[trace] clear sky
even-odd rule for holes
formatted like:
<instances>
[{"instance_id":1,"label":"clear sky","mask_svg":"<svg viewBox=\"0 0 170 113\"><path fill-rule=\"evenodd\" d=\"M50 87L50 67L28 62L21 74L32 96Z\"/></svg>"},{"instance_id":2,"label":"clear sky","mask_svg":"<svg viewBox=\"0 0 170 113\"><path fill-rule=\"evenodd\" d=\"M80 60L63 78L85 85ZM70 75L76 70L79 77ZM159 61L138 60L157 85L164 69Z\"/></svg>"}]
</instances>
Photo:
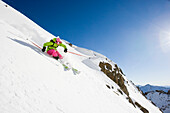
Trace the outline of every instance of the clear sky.
<instances>
[{"instance_id":1,"label":"clear sky","mask_svg":"<svg viewBox=\"0 0 170 113\"><path fill-rule=\"evenodd\" d=\"M39 25L49 32L56 36L60 35L59 36L63 39L68 41L77 46L93 50L102 54L106 56L115 62L123 71L126 74L127 78L131 80L136 84L144 85L149 83L155 85L170 85L170 0L2 0L7 3L25 15Z\"/></svg>"}]
</instances>

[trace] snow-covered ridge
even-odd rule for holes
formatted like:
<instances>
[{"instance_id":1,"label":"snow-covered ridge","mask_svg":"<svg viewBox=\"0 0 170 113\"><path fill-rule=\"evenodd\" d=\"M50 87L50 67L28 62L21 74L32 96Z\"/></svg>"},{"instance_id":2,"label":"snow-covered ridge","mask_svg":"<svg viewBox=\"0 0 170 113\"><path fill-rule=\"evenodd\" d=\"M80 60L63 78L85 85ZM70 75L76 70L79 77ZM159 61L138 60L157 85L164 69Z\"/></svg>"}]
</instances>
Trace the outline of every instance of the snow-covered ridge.
<instances>
[{"instance_id":1,"label":"snow-covered ridge","mask_svg":"<svg viewBox=\"0 0 170 113\"><path fill-rule=\"evenodd\" d=\"M145 93L146 92L152 91L161 90L165 92L168 92L170 89L170 88L161 86L155 86L148 84L144 86L139 86L141 90Z\"/></svg>"},{"instance_id":2,"label":"snow-covered ridge","mask_svg":"<svg viewBox=\"0 0 170 113\"><path fill-rule=\"evenodd\" d=\"M144 92L144 94L147 98L148 99L150 100L165 113L169 113L170 111L170 88L161 86L155 86L147 84L148 85L138 87Z\"/></svg>"},{"instance_id":3,"label":"snow-covered ridge","mask_svg":"<svg viewBox=\"0 0 170 113\"><path fill-rule=\"evenodd\" d=\"M156 113L160 113L160 110L144 97L132 83L124 75L118 65L102 55L93 51L81 48L74 45L69 45L68 42L63 40L63 42L67 47L69 51L83 55L78 57L77 55L63 52L63 48L58 48L59 52L64 56L64 60L66 61L81 72L80 74L76 75L70 70L66 72L61 63L42 53L41 50L31 43L30 40L42 47L43 43L55 37L55 36L46 31L22 14L17 11L5 3L0 1L0 50L1 53L0 58L0 110L1 113L74 113L114 113L112 112L121 113L140 113L145 112Z\"/></svg>"},{"instance_id":4,"label":"snow-covered ridge","mask_svg":"<svg viewBox=\"0 0 170 113\"><path fill-rule=\"evenodd\" d=\"M150 100L157 106L165 113L169 113L170 111L170 94L164 93L166 92L162 93L162 91L156 90L158 91L147 92L146 97Z\"/></svg>"}]
</instances>

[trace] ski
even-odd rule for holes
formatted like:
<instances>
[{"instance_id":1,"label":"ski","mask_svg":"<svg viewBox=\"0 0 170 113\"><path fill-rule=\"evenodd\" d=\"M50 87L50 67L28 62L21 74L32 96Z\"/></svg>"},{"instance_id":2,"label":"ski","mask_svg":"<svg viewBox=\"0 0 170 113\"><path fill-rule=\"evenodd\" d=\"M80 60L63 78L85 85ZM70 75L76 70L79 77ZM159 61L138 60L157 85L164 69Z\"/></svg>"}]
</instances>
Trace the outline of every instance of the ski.
<instances>
[{"instance_id":1,"label":"ski","mask_svg":"<svg viewBox=\"0 0 170 113\"><path fill-rule=\"evenodd\" d=\"M77 74L81 74L79 73L81 72L76 69L72 67L68 66L68 63L65 64L61 62L61 59L60 62L63 66L65 70L72 70L75 75Z\"/></svg>"},{"instance_id":2,"label":"ski","mask_svg":"<svg viewBox=\"0 0 170 113\"><path fill-rule=\"evenodd\" d=\"M62 64L65 70L70 70L70 68L64 64Z\"/></svg>"},{"instance_id":3,"label":"ski","mask_svg":"<svg viewBox=\"0 0 170 113\"><path fill-rule=\"evenodd\" d=\"M78 69L72 68L73 73L76 75L76 74L80 74L80 71L76 70Z\"/></svg>"}]
</instances>

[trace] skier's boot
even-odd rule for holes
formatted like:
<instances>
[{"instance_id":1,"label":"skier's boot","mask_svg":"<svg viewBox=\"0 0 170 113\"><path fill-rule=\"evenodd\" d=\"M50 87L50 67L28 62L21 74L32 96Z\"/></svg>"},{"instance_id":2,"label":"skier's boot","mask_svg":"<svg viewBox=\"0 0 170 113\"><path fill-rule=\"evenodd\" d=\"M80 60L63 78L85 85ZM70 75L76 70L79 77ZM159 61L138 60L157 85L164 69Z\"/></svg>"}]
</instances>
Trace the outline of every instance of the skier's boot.
<instances>
[{"instance_id":1,"label":"skier's boot","mask_svg":"<svg viewBox=\"0 0 170 113\"><path fill-rule=\"evenodd\" d=\"M57 60L59 59L59 56L55 57L52 57Z\"/></svg>"}]
</instances>

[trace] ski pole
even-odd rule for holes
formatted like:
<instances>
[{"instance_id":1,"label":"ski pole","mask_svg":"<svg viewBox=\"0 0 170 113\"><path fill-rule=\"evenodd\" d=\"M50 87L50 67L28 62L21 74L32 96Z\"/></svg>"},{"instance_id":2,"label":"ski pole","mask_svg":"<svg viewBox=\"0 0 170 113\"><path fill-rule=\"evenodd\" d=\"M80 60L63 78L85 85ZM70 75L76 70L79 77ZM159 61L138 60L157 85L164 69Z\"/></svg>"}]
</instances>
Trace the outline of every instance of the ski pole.
<instances>
[{"instance_id":1,"label":"ski pole","mask_svg":"<svg viewBox=\"0 0 170 113\"><path fill-rule=\"evenodd\" d=\"M68 53L74 54L79 56L84 56L73 52L67 51ZM85 56L84 57L85 57Z\"/></svg>"},{"instance_id":2,"label":"ski pole","mask_svg":"<svg viewBox=\"0 0 170 113\"><path fill-rule=\"evenodd\" d=\"M34 41L29 40L30 42L40 49L42 49L42 48L33 42ZM28 39L27 38L27 40L28 40Z\"/></svg>"},{"instance_id":3,"label":"ski pole","mask_svg":"<svg viewBox=\"0 0 170 113\"><path fill-rule=\"evenodd\" d=\"M32 41L28 39L26 40L28 40L34 45L40 49L42 49L42 48ZM88 56L80 55L80 54L68 51L66 52L73 54L80 56L86 57Z\"/></svg>"},{"instance_id":4,"label":"ski pole","mask_svg":"<svg viewBox=\"0 0 170 113\"><path fill-rule=\"evenodd\" d=\"M73 54L80 56L85 57L90 59L90 57L83 55L76 53L68 51L66 52Z\"/></svg>"}]
</instances>

